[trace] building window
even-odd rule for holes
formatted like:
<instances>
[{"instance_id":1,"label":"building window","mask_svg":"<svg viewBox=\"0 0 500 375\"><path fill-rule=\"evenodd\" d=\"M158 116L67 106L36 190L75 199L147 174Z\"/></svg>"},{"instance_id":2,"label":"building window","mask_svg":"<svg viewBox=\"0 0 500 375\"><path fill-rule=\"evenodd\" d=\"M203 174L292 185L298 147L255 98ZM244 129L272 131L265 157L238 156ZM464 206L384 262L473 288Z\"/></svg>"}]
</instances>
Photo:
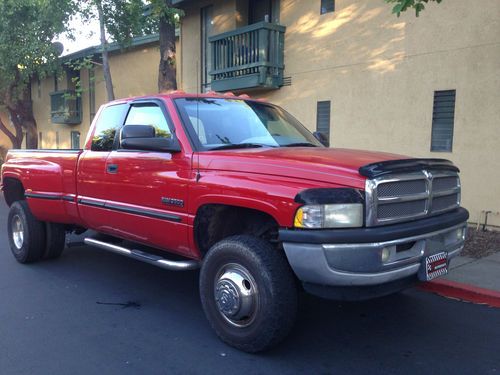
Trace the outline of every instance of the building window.
<instances>
[{"instance_id":1,"label":"building window","mask_svg":"<svg viewBox=\"0 0 500 375\"><path fill-rule=\"evenodd\" d=\"M212 50L210 45L209 38L213 33L213 5L209 5L200 9L201 15L201 54L202 58L201 69L201 85L202 83L201 92L208 92L211 88L210 86L212 78L210 72L212 69Z\"/></svg>"},{"instance_id":2,"label":"building window","mask_svg":"<svg viewBox=\"0 0 500 375\"><path fill-rule=\"evenodd\" d=\"M248 16L249 20L248 25L253 24L259 22L272 22L272 11L274 1L270 0L249 0L248 3L249 7Z\"/></svg>"},{"instance_id":3,"label":"building window","mask_svg":"<svg viewBox=\"0 0 500 375\"><path fill-rule=\"evenodd\" d=\"M75 91L80 81L80 70L66 69L66 74L67 88L73 91Z\"/></svg>"},{"instance_id":4,"label":"building window","mask_svg":"<svg viewBox=\"0 0 500 375\"><path fill-rule=\"evenodd\" d=\"M335 0L321 0L321 6L320 13L323 14L331 12L334 12L335 8Z\"/></svg>"},{"instance_id":5,"label":"building window","mask_svg":"<svg viewBox=\"0 0 500 375\"><path fill-rule=\"evenodd\" d=\"M51 119L52 123L67 124L79 124L82 120L82 109L81 98L74 90L62 90L50 93L51 109Z\"/></svg>"},{"instance_id":6,"label":"building window","mask_svg":"<svg viewBox=\"0 0 500 375\"><path fill-rule=\"evenodd\" d=\"M442 91L435 91L434 94L433 113L432 122L431 147L431 151L436 152L451 152L452 150L454 125L455 99L456 95L456 90L446 90Z\"/></svg>"},{"instance_id":7,"label":"building window","mask_svg":"<svg viewBox=\"0 0 500 375\"><path fill-rule=\"evenodd\" d=\"M327 139L330 139L330 123L331 105L331 101L318 101L317 104L317 116L316 131L320 132L326 135Z\"/></svg>"},{"instance_id":8,"label":"building window","mask_svg":"<svg viewBox=\"0 0 500 375\"><path fill-rule=\"evenodd\" d=\"M80 132L76 131L71 131L71 148L74 149L80 149Z\"/></svg>"}]
</instances>

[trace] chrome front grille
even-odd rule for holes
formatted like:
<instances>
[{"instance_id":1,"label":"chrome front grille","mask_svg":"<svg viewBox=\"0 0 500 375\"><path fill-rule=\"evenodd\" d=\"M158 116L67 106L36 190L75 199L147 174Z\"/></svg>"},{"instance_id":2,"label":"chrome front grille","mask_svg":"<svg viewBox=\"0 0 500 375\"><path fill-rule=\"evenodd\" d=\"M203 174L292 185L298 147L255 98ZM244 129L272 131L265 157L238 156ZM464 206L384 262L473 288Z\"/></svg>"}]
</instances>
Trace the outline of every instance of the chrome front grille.
<instances>
[{"instance_id":1,"label":"chrome front grille","mask_svg":"<svg viewBox=\"0 0 500 375\"><path fill-rule=\"evenodd\" d=\"M439 171L424 171L417 172L400 175L385 176L366 181L366 226L375 226L413 220L445 212L460 207L460 181L457 172Z\"/></svg>"}]
</instances>

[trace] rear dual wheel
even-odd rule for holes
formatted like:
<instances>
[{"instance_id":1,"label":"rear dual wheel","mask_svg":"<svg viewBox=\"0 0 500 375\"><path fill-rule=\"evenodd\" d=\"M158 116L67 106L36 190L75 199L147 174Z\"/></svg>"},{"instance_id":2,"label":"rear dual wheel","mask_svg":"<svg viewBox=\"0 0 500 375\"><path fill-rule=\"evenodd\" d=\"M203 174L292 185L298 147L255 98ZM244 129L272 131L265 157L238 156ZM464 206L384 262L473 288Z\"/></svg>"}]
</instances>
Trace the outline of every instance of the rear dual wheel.
<instances>
[{"instance_id":1,"label":"rear dual wheel","mask_svg":"<svg viewBox=\"0 0 500 375\"><path fill-rule=\"evenodd\" d=\"M38 261L42 259L53 259L59 257L63 252L65 245L65 228L62 224L47 223L37 220L32 214L26 201L16 201L11 205L8 217L8 228L9 244L12 252L17 261L21 263L30 263Z\"/></svg>"},{"instance_id":2,"label":"rear dual wheel","mask_svg":"<svg viewBox=\"0 0 500 375\"><path fill-rule=\"evenodd\" d=\"M283 253L273 247L267 242L259 238L240 234L223 240L213 246L204 259L200 275L200 296L205 313L212 327L220 338L228 344L246 352L258 352L271 348L286 337L294 325L297 309L297 293L294 277Z\"/></svg>"}]
</instances>

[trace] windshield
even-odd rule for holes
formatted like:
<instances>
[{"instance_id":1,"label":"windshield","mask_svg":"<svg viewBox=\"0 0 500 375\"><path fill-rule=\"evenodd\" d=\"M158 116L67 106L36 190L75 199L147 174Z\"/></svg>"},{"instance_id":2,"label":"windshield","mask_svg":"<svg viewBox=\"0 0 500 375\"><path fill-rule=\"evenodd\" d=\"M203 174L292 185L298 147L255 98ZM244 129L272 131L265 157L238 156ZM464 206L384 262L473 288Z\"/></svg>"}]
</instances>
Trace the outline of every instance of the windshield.
<instances>
[{"instance_id":1,"label":"windshield","mask_svg":"<svg viewBox=\"0 0 500 375\"><path fill-rule=\"evenodd\" d=\"M323 147L309 131L297 120L281 108L269 104L237 99L211 98L182 98L175 101L187 130L195 140L197 146L203 150L260 147Z\"/></svg>"}]
</instances>

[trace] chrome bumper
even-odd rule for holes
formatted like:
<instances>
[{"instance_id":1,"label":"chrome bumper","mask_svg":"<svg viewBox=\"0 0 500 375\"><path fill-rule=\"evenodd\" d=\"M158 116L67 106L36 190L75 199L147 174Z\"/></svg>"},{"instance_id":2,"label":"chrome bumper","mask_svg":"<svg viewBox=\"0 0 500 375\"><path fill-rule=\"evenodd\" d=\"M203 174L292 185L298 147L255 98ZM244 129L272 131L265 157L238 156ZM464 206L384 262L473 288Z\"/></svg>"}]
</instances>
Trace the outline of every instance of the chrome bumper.
<instances>
[{"instance_id":1,"label":"chrome bumper","mask_svg":"<svg viewBox=\"0 0 500 375\"><path fill-rule=\"evenodd\" d=\"M298 278L303 282L332 286L366 286L382 284L417 274L425 257L444 251L448 253L448 261L459 254L464 245L466 230L466 222L452 227L412 237L408 237L385 242L337 244L332 243L322 244L314 244L287 242L282 243L290 265Z\"/></svg>"}]
</instances>

